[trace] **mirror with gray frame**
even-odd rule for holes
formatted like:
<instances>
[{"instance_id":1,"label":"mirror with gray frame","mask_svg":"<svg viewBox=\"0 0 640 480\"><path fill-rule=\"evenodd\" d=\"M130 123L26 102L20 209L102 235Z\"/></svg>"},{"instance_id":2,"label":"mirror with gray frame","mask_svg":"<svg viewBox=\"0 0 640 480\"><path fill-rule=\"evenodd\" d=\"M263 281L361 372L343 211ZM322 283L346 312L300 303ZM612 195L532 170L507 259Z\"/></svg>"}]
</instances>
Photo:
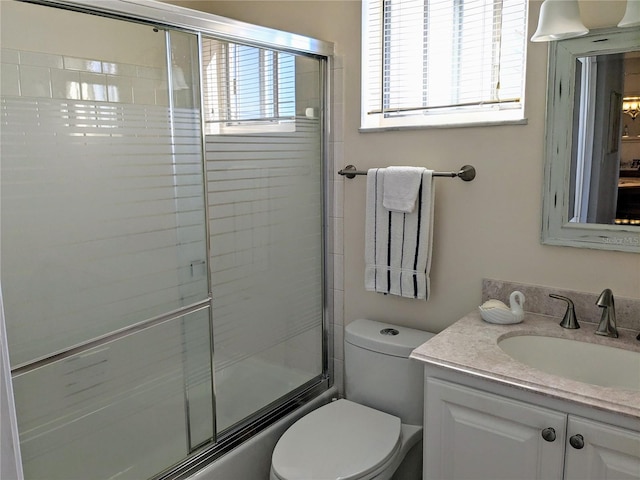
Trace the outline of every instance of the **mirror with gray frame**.
<instances>
[{"instance_id":1,"label":"mirror with gray frame","mask_svg":"<svg viewBox=\"0 0 640 480\"><path fill-rule=\"evenodd\" d=\"M640 253L640 120L637 116L640 97L640 34L636 28L626 29L599 30L587 36L554 42L549 45L549 73L548 77L545 176L543 200L542 243L547 244L635 252Z\"/></svg>"}]
</instances>

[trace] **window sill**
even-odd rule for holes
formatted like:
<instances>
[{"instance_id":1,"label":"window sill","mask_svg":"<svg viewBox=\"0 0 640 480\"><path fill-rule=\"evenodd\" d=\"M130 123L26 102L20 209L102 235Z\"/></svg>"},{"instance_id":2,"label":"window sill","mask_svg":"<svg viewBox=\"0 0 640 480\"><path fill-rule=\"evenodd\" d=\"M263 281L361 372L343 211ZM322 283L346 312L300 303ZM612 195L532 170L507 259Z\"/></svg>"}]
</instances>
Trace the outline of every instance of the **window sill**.
<instances>
[{"instance_id":1,"label":"window sill","mask_svg":"<svg viewBox=\"0 0 640 480\"><path fill-rule=\"evenodd\" d=\"M421 130L459 128L482 127L513 125L528 125L528 118L524 118L522 119L488 121L481 121L462 123L446 123L435 125L401 125L381 127L360 127L358 131L361 133L372 133L390 131Z\"/></svg>"}]
</instances>

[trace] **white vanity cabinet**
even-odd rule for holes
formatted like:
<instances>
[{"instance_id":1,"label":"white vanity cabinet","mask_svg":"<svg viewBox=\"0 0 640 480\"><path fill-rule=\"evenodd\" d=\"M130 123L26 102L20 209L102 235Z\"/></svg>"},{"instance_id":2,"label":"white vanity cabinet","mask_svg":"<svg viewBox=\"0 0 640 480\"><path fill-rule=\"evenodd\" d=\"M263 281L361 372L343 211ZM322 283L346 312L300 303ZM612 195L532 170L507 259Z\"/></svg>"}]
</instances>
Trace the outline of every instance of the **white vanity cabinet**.
<instances>
[{"instance_id":1,"label":"white vanity cabinet","mask_svg":"<svg viewBox=\"0 0 640 480\"><path fill-rule=\"evenodd\" d=\"M425 396L424 480L440 480L557 479L596 480L640 479L640 433L577 416L440 379L427 377Z\"/></svg>"},{"instance_id":2,"label":"white vanity cabinet","mask_svg":"<svg viewBox=\"0 0 640 480\"><path fill-rule=\"evenodd\" d=\"M568 417L566 456L565 461L565 480L640 480L640 432L633 431L570 415ZM584 444L582 448L573 447L574 442L579 447Z\"/></svg>"},{"instance_id":3,"label":"white vanity cabinet","mask_svg":"<svg viewBox=\"0 0 640 480\"><path fill-rule=\"evenodd\" d=\"M532 479L559 480L563 478L564 437L566 429L566 415L474 389L435 379L429 378L426 385L424 454L425 480L463 480ZM555 441L544 441L540 433L546 428L554 429L548 431L551 435L555 434Z\"/></svg>"}]
</instances>

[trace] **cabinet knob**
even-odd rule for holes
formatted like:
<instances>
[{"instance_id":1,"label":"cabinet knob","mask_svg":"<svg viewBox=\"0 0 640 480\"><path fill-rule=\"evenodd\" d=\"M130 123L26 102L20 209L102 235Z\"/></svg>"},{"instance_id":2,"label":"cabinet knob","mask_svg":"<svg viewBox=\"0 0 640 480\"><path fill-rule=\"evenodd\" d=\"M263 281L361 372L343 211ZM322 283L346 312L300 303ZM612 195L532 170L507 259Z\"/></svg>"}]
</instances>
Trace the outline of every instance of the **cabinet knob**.
<instances>
[{"instance_id":1,"label":"cabinet knob","mask_svg":"<svg viewBox=\"0 0 640 480\"><path fill-rule=\"evenodd\" d=\"M548 442L554 442L556 438L556 434L555 429L551 427L546 427L548 428L543 429L541 433L544 440Z\"/></svg>"},{"instance_id":2,"label":"cabinet knob","mask_svg":"<svg viewBox=\"0 0 640 480\"><path fill-rule=\"evenodd\" d=\"M578 434L571 436L569 442L572 447L576 449L582 449L584 446L584 439L582 435Z\"/></svg>"}]
</instances>

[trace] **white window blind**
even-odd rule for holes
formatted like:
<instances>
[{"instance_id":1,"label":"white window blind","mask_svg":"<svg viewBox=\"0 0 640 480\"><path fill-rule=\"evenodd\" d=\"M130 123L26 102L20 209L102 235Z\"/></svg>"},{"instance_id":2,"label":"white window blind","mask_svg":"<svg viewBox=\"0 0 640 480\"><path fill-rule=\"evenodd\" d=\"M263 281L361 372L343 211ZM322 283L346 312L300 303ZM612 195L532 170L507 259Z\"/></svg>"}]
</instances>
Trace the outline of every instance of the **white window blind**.
<instances>
[{"instance_id":1,"label":"white window blind","mask_svg":"<svg viewBox=\"0 0 640 480\"><path fill-rule=\"evenodd\" d=\"M517 121L523 119L524 72L526 47L526 0L363 0L362 129L412 126L449 125Z\"/></svg>"},{"instance_id":2,"label":"white window blind","mask_svg":"<svg viewBox=\"0 0 640 480\"><path fill-rule=\"evenodd\" d=\"M295 56L281 52L205 38L203 44L204 97L206 129L206 134L277 131L293 131L295 112Z\"/></svg>"}]
</instances>

